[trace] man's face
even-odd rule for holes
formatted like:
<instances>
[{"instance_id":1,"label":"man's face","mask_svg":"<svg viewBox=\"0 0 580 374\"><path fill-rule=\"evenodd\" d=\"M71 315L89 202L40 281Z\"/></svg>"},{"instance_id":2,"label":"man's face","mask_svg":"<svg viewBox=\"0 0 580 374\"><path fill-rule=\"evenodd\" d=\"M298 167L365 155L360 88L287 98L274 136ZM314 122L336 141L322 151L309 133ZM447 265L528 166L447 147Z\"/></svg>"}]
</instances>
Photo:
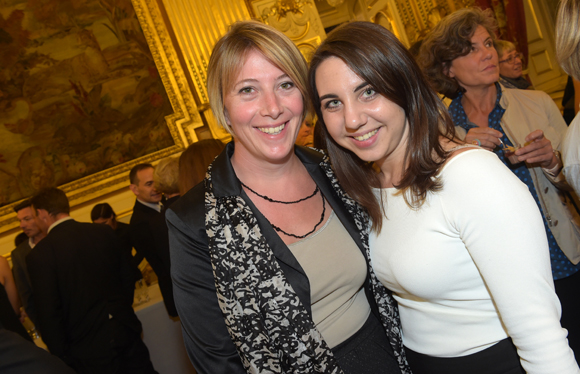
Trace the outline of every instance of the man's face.
<instances>
[{"instance_id":1,"label":"man's face","mask_svg":"<svg viewBox=\"0 0 580 374\"><path fill-rule=\"evenodd\" d=\"M20 226L24 233L29 237L35 237L41 233L41 228L39 227L39 223L34 211L31 207L25 207L17 212L17 217L20 223Z\"/></svg>"},{"instance_id":2,"label":"man's face","mask_svg":"<svg viewBox=\"0 0 580 374\"><path fill-rule=\"evenodd\" d=\"M138 184L131 184L130 188L137 197L141 201L154 204L159 202L163 196L155 190L154 185L153 178L154 168L146 168L148 169L143 169L137 172Z\"/></svg>"},{"instance_id":3,"label":"man's face","mask_svg":"<svg viewBox=\"0 0 580 374\"><path fill-rule=\"evenodd\" d=\"M39 228L45 236L48 232L48 229L55 220L46 210L42 209L37 209L33 207L32 211L35 217L35 219Z\"/></svg>"}]
</instances>

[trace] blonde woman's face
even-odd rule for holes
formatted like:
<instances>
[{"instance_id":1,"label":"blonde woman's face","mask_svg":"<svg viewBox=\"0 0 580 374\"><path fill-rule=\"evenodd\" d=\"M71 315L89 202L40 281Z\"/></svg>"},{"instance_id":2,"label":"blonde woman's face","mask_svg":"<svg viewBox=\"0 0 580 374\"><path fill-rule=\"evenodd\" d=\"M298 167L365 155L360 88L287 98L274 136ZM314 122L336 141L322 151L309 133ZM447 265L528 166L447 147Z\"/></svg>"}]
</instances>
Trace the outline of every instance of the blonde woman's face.
<instances>
[{"instance_id":1,"label":"blonde woman's face","mask_svg":"<svg viewBox=\"0 0 580 374\"><path fill-rule=\"evenodd\" d=\"M225 92L224 99L226 119L235 134L234 141L236 145L234 157L237 159L242 157L249 161L264 161L276 163L289 157L293 152L294 143L300 127L304 105L302 94L287 74L269 61L258 51L253 50L248 53L241 69L231 88Z\"/></svg>"}]
</instances>

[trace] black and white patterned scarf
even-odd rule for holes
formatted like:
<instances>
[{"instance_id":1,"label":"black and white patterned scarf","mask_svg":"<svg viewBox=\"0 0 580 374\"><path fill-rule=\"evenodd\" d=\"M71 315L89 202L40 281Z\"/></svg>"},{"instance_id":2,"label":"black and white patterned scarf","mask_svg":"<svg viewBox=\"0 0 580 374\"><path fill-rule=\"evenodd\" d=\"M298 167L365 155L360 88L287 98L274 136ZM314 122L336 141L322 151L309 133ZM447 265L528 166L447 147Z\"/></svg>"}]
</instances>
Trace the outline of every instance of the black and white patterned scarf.
<instances>
[{"instance_id":1,"label":"black and white patterned scarf","mask_svg":"<svg viewBox=\"0 0 580 374\"><path fill-rule=\"evenodd\" d=\"M229 196L217 198L213 193L211 165L205 183L205 193L206 229L218 300L229 333L248 373L286 373L305 374L314 373L343 374L333 356L332 352L315 326L308 313L286 278L260 229L258 222L250 208L241 196ZM387 328L389 338L403 374L411 374L404 355L400 331L400 324L396 303L369 267L373 289L381 315L381 320ZM358 229L363 233L363 242L368 257L368 220L359 206L342 191L325 155L321 164L332 185L355 219Z\"/></svg>"}]
</instances>

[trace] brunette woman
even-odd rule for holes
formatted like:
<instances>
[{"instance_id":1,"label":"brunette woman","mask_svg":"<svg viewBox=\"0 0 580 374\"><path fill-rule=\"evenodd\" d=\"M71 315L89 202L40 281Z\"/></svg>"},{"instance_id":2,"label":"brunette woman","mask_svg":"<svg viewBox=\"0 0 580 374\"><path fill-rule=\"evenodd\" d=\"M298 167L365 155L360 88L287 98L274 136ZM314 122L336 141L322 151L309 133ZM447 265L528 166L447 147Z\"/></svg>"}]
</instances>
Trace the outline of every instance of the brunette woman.
<instances>
[{"instance_id":1,"label":"brunette woman","mask_svg":"<svg viewBox=\"0 0 580 374\"><path fill-rule=\"evenodd\" d=\"M454 139L453 124L442 103L431 89L411 55L392 33L377 25L366 22L353 22L340 27L331 32L312 57L309 75L311 95L337 176L347 192L367 208L373 222L370 243L372 265L382 283L392 291L399 304L404 342L413 374L474 374L559 373L578 373L579 369L566 340L566 332L559 324L560 311L550 274L548 246L538 208L524 185L490 152ZM371 163L381 171L377 174Z\"/></svg>"}]
</instances>

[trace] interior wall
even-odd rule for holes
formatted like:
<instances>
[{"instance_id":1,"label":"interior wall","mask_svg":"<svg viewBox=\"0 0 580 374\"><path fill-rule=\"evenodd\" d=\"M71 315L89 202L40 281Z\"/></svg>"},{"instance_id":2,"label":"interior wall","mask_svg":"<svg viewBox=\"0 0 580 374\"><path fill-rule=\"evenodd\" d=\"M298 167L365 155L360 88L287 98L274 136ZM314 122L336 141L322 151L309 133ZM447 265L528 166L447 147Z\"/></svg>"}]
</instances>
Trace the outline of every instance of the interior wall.
<instances>
[{"instance_id":1,"label":"interior wall","mask_svg":"<svg viewBox=\"0 0 580 374\"><path fill-rule=\"evenodd\" d=\"M303 37L294 41L306 51L316 47L325 36L323 27L328 28L350 19L366 17L373 22L378 15L388 20L394 32L402 34L401 39L409 43L406 22L414 13L410 10L425 8L428 4L438 4L433 0L421 0L408 2L401 0L345 0L336 7L330 6L326 0L315 0L317 9L311 10L306 6L296 7L295 12L288 13L297 23L307 25L300 27L308 28L309 33L303 33L301 28L288 26L288 33L296 32ZM531 47L532 61L543 73L532 78L537 80L539 88L544 88L551 92L558 91L562 74L555 60L553 41L553 18L558 0L524 0L527 6L526 13L530 44L538 42L542 45ZM232 20L231 4L246 3L248 10L238 12L240 18L248 18L249 12L254 17L261 17L265 21L274 22L276 11L276 0L228 0L223 5L221 0L195 0L191 2L184 0L159 0L169 11L169 26L175 31L184 30L183 17L177 17L180 10L187 8L189 13L212 8L218 24L223 26ZM96 203L108 202L117 213L122 222L129 219L134 201L134 197L127 186L77 206L71 212L71 216L79 221L90 222L90 211ZM14 248L14 239L21 229L15 228L0 235L0 255L8 256ZM192 69L192 65L198 68L206 63L209 55L207 50L197 62L191 55L196 53L194 47L189 54L184 54L184 58L188 63L188 70L192 77L189 82L195 81L196 76L203 81ZM182 47L188 43L197 45L210 39L215 40L217 36L210 38L204 32L201 38L190 30L177 38ZM452 8L453 0L440 3ZM198 81L191 90L201 90ZM201 108L206 107L207 102L200 100ZM297 38L294 34L289 37ZM221 27L220 32L226 29Z\"/></svg>"}]
</instances>

